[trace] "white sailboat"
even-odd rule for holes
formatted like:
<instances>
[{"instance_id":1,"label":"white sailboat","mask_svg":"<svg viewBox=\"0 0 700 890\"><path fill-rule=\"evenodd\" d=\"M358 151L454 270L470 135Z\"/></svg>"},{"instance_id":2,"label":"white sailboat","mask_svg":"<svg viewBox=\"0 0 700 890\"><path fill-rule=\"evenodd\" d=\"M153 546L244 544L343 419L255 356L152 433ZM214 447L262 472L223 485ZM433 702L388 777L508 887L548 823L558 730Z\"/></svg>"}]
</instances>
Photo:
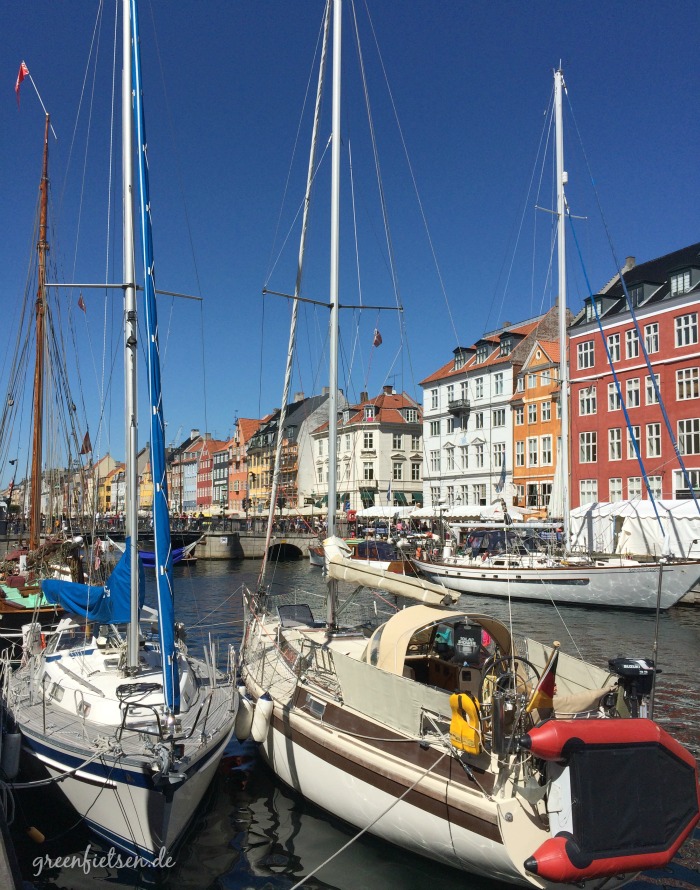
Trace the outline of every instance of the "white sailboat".
<instances>
[{"instance_id":1,"label":"white sailboat","mask_svg":"<svg viewBox=\"0 0 700 890\"><path fill-rule=\"evenodd\" d=\"M331 481L328 493L328 538L324 543L328 576L325 616L315 615L298 591L278 596L263 589L245 591L246 620L242 650L242 676L255 708L253 737L261 743L261 752L278 777L309 800L358 828L433 860L506 883L549 889L569 884L599 890L622 886L625 878L650 863L668 862L699 819L695 760L651 720L636 717L645 712L653 669L644 660L614 660L607 671L529 639L517 642L508 626L491 616L450 609L458 595L422 579L401 576L348 559L346 543L334 535L336 485ZM337 380L341 10L343 0L330 0L326 14L333 10L333 74L330 393L335 393ZM405 596L410 604L384 621L340 626L350 600L339 603L339 581ZM329 480L336 479L337 414L329 415Z\"/></svg>"},{"instance_id":2,"label":"white sailboat","mask_svg":"<svg viewBox=\"0 0 700 890\"><path fill-rule=\"evenodd\" d=\"M545 553L523 553L521 548L509 546L509 541L521 542L515 526L510 530L503 526L501 553L457 555L449 548L437 560L413 559L414 564L429 580L464 594L622 609L665 610L676 604L700 579L700 561L681 559L649 560L644 562L619 556L593 559L581 554L566 554L565 558ZM555 74L555 96L558 244L560 370L561 394L561 440L557 450L557 482L554 493L562 502L563 542L570 542L569 455L569 422L566 314L565 187L566 175L564 171L562 105L563 73L559 69Z\"/></svg>"},{"instance_id":3,"label":"white sailboat","mask_svg":"<svg viewBox=\"0 0 700 890\"><path fill-rule=\"evenodd\" d=\"M142 94L140 52L136 0L122 0L123 44L122 116L126 397L127 527L130 535L125 552L103 588L49 580L42 586L47 597L83 620L64 618L46 644L30 632L23 666L13 674L5 664L4 685L9 724L20 732L25 771L34 778L30 784L55 782L88 826L108 843L148 864L161 864L173 853L213 777L232 733L238 696L234 684L235 660L230 649L227 674L216 670L217 654L212 644L200 660L187 652L184 628L174 621L174 601L157 326ZM138 501L136 482L137 428L136 383L137 335L132 191L132 101L137 136L142 254L145 277L145 327L147 334L149 391L151 396L150 455L154 481L153 509L158 611L143 610L143 569L135 547Z\"/></svg>"}]
</instances>

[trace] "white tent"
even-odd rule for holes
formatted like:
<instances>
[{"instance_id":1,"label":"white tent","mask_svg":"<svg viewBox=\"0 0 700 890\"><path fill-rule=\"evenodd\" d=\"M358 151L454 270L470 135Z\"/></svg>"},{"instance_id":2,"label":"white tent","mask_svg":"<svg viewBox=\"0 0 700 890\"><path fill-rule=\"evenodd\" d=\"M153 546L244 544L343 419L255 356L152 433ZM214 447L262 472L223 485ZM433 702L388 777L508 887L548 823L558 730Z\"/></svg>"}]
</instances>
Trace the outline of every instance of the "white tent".
<instances>
[{"instance_id":1,"label":"white tent","mask_svg":"<svg viewBox=\"0 0 700 890\"><path fill-rule=\"evenodd\" d=\"M379 518L392 519L397 516L402 519L414 514L413 513L413 507L407 506L393 506L389 504L380 504L369 507L357 511L357 517L363 519L374 519Z\"/></svg>"},{"instance_id":2,"label":"white tent","mask_svg":"<svg viewBox=\"0 0 700 890\"><path fill-rule=\"evenodd\" d=\"M571 511L571 523L572 549L622 554L659 556L666 555L700 559L700 513L693 500L658 500L656 504L661 522L657 518L653 505L648 499L583 505Z\"/></svg>"}]
</instances>

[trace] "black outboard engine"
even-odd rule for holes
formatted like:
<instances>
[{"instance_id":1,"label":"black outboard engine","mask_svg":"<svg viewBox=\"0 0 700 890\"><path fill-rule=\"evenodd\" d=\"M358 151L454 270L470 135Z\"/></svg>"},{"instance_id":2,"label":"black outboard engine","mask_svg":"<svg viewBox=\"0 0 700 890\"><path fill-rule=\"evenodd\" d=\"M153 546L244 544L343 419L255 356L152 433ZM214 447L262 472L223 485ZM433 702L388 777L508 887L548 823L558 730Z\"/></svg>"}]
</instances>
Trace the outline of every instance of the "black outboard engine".
<instances>
[{"instance_id":1,"label":"black outboard engine","mask_svg":"<svg viewBox=\"0 0 700 890\"><path fill-rule=\"evenodd\" d=\"M624 699L630 709L632 718L648 716L646 699L651 693L656 673L661 673L655 667L654 661L644 658L631 658L620 657L609 660L609 670L620 678Z\"/></svg>"}]
</instances>

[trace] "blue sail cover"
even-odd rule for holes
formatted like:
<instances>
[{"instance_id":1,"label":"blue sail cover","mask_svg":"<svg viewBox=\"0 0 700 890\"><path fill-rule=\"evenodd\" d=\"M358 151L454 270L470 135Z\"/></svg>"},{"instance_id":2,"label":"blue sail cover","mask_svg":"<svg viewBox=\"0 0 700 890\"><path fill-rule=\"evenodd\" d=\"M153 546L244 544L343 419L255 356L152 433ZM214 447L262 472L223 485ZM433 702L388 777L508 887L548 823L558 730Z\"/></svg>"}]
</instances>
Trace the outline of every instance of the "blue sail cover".
<instances>
[{"instance_id":1,"label":"blue sail cover","mask_svg":"<svg viewBox=\"0 0 700 890\"><path fill-rule=\"evenodd\" d=\"M138 164L142 254L144 274L144 300L146 320L148 383L151 404L150 443L150 456L153 485L153 524L155 544L155 569L158 603L158 616L161 645L165 704L175 713L179 713L180 695L177 654L174 631L174 599L171 538L165 454L165 424L163 410L156 301L155 268L153 250L145 121L143 103L140 46L136 0L131 0L132 66L134 89L134 120L136 131Z\"/></svg>"},{"instance_id":2,"label":"blue sail cover","mask_svg":"<svg viewBox=\"0 0 700 890\"><path fill-rule=\"evenodd\" d=\"M104 586L83 584L57 579L46 579L41 582L42 591L49 602L59 605L68 612L101 623L126 623L130 621L130 561L131 539L127 537L125 550ZM142 563L139 558L139 608L143 605L145 593L145 577Z\"/></svg>"}]
</instances>

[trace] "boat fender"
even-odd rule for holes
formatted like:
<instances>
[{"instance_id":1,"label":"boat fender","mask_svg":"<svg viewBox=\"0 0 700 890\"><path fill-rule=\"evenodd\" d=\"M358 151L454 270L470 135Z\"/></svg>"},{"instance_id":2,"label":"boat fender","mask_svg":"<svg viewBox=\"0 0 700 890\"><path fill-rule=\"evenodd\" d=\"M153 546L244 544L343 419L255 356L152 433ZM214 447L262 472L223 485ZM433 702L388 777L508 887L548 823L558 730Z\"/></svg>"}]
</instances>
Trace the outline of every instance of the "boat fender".
<instances>
[{"instance_id":1,"label":"boat fender","mask_svg":"<svg viewBox=\"0 0 700 890\"><path fill-rule=\"evenodd\" d=\"M273 703L269 693L264 693L256 702L252 721L251 732L251 736L256 743L262 743L266 738L272 715L273 709Z\"/></svg>"},{"instance_id":2,"label":"boat fender","mask_svg":"<svg viewBox=\"0 0 700 890\"><path fill-rule=\"evenodd\" d=\"M471 754L478 755L481 749L480 736L479 703L469 692L457 693L450 696L450 704L452 711L452 716L450 726L450 741L453 747Z\"/></svg>"},{"instance_id":3,"label":"boat fender","mask_svg":"<svg viewBox=\"0 0 700 890\"><path fill-rule=\"evenodd\" d=\"M17 776L19 769L21 742L21 734L18 732L8 732L4 737L3 741L2 752L0 759L0 765L7 779L12 780Z\"/></svg>"},{"instance_id":4,"label":"boat fender","mask_svg":"<svg viewBox=\"0 0 700 890\"><path fill-rule=\"evenodd\" d=\"M245 693L240 693L238 708L235 720L234 731L236 738L239 742L245 742L250 736L254 717L255 705L251 698Z\"/></svg>"}]
</instances>

